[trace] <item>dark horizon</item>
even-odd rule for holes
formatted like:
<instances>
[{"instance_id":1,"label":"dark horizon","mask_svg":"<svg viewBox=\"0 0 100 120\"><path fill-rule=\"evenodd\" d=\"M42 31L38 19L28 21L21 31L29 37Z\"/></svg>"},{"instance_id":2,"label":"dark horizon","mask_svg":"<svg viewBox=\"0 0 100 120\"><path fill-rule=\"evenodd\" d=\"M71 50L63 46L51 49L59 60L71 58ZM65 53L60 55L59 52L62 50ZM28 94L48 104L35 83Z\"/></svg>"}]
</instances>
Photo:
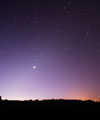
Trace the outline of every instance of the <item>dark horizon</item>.
<instances>
[{"instance_id":1,"label":"dark horizon","mask_svg":"<svg viewBox=\"0 0 100 120\"><path fill-rule=\"evenodd\" d=\"M46 98L42 99L30 99L32 98L20 100L21 99L6 99L8 98L4 99L3 99L1 95L0 97L0 101L23 101L21 102L26 101L34 101L32 102L37 101L37 102L40 101L81 101L86 102L84 101L96 102L100 102L100 100L86 99L85 100L79 99L64 99L60 98L56 99L52 98L53 99L44 99Z\"/></svg>"},{"instance_id":2,"label":"dark horizon","mask_svg":"<svg viewBox=\"0 0 100 120\"><path fill-rule=\"evenodd\" d=\"M28 117L28 118L30 117L31 119L36 117L37 118L41 116L41 118L46 116L46 119L49 115L49 118L52 117L56 116L56 119L60 117L65 119L66 118L74 118L74 119L79 117L80 118L81 116L87 118L89 115L89 120L91 115L91 118L93 115L96 119L97 118L99 117L100 109L100 100L99 102L95 101L87 100L88 101L74 100L67 100L61 99L57 100L51 99L53 100L40 100L42 101L37 100L31 101L33 100L19 101L15 101L1 100L0 103L0 109L1 117L3 114L3 119L7 114L7 118L10 118L10 120L13 114L13 118L16 117L24 118Z\"/></svg>"}]
</instances>

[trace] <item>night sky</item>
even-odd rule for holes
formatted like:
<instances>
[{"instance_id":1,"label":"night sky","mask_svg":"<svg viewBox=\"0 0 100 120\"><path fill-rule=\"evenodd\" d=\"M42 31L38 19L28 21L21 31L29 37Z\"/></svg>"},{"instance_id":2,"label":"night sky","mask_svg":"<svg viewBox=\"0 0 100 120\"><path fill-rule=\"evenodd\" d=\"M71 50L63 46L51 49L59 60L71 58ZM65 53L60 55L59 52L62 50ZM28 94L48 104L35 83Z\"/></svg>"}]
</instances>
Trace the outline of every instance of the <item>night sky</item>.
<instances>
[{"instance_id":1,"label":"night sky","mask_svg":"<svg viewBox=\"0 0 100 120\"><path fill-rule=\"evenodd\" d=\"M100 0L0 0L0 95L5 99L17 99L21 100L30 99L76 99L87 99L100 100Z\"/></svg>"}]
</instances>

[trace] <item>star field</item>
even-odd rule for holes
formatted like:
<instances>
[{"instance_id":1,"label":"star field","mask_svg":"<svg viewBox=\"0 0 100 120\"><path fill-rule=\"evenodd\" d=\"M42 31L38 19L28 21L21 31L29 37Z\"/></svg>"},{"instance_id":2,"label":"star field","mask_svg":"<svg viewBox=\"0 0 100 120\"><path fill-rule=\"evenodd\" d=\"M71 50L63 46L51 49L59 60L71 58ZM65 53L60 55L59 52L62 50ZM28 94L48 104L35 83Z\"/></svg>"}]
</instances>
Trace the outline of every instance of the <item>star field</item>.
<instances>
[{"instance_id":1,"label":"star field","mask_svg":"<svg viewBox=\"0 0 100 120\"><path fill-rule=\"evenodd\" d=\"M54 98L72 99L88 99L99 100L100 98L100 51L100 4L99 0L92 1L88 0L44 0L31 0L27 1L19 0L8 0L10 1L1 0L0 9L0 95L5 99L50 99Z\"/></svg>"}]
</instances>

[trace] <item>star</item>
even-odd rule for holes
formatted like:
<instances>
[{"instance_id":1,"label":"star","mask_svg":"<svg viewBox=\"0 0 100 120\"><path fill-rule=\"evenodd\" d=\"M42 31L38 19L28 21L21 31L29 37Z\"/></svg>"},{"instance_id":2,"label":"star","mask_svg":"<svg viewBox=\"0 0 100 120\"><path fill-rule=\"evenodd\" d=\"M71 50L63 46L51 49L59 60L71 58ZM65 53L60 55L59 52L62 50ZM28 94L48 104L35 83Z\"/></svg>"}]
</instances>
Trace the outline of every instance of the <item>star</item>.
<instances>
[{"instance_id":1,"label":"star","mask_svg":"<svg viewBox=\"0 0 100 120\"><path fill-rule=\"evenodd\" d=\"M64 10L66 10L66 6L64 6Z\"/></svg>"},{"instance_id":2,"label":"star","mask_svg":"<svg viewBox=\"0 0 100 120\"><path fill-rule=\"evenodd\" d=\"M14 23L18 22L17 21L15 16L13 19L12 17L12 22Z\"/></svg>"},{"instance_id":3,"label":"star","mask_svg":"<svg viewBox=\"0 0 100 120\"><path fill-rule=\"evenodd\" d=\"M33 66L33 70L37 69L36 68L36 66Z\"/></svg>"},{"instance_id":4,"label":"star","mask_svg":"<svg viewBox=\"0 0 100 120\"><path fill-rule=\"evenodd\" d=\"M88 36L89 34L89 32L84 33Z\"/></svg>"}]
</instances>

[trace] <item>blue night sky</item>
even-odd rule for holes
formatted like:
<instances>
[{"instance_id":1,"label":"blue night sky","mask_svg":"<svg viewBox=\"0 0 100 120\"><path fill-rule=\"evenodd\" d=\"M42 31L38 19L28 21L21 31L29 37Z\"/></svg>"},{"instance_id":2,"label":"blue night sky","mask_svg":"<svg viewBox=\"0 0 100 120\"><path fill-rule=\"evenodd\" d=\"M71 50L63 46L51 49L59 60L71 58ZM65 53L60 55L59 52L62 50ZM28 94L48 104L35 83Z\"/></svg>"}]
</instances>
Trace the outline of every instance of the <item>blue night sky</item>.
<instances>
[{"instance_id":1,"label":"blue night sky","mask_svg":"<svg viewBox=\"0 0 100 120\"><path fill-rule=\"evenodd\" d=\"M0 0L0 95L5 99L17 99L21 100L30 99L60 99L58 98L67 99L87 99L100 100L100 0L25 0Z\"/></svg>"}]
</instances>

